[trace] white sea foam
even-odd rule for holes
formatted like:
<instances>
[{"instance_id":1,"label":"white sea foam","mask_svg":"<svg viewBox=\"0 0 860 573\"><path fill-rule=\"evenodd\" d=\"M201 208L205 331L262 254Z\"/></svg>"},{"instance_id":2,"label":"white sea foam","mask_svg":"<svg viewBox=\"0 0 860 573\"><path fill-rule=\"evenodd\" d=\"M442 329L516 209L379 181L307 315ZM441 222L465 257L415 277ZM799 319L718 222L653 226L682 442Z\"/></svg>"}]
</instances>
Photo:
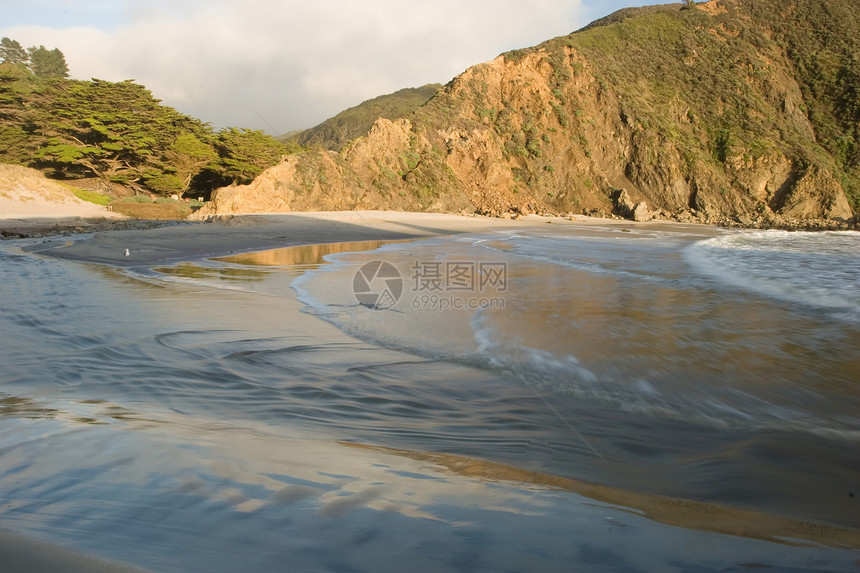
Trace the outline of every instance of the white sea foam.
<instances>
[{"instance_id":1,"label":"white sea foam","mask_svg":"<svg viewBox=\"0 0 860 573\"><path fill-rule=\"evenodd\" d=\"M597 378L594 373L583 367L578 359L572 354L557 356L547 350L529 347L519 340L504 342L499 338L499 334L490 324L487 310L482 310L475 313L471 321L477 348L474 359L496 369L511 371L529 383L539 385L542 389L566 392L572 392L597 383Z\"/></svg>"},{"instance_id":2,"label":"white sea foam","mask_svg":"<svg viewBox=\"0 0 860 573\"><path fill-rule=\"evenodd\" d=\"M779 300L834 311L833 316L855 321L860 319L860 233L848 232L810 233L806 232L762 231L726 235L701 241L687 248L683 254L687 263L698 272L724 283Z\"/></svg>"}]
</instances>

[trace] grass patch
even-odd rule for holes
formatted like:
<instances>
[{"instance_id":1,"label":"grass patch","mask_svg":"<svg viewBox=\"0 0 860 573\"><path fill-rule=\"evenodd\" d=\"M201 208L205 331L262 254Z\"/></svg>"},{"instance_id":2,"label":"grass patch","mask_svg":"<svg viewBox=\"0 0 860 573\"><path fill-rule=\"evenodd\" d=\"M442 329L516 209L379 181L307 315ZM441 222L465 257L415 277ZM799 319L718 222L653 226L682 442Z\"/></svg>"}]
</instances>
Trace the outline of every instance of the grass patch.
<instances>
[{"instance_id":1,"label":"grass patch","mask_svg":"<svg viewBox=\"0 0 860 573\"><path fill-rule=\"evenodd\" d=\"M185 218L192 213L192 208L188 204L180 202L174 201L160 203L133 201L115 201L109 204L109 208L113 211L132 218L152 220L177 220Z\"/></svg>"},{"instance_id":2,"label":"grass patch","mask_svg":"<svg viewBox=\"0 0 860 573\"><path fill-rule=\"evenodd\" d=\"M125 203L134 203L147 204L153 202L149 196L145 195L136 195L134 196L125 198L122 202Z\"/></svg>"},{"instance_id":3,"label":"grass patch","mask_svg":"<svg viewBox=\"0 0 860 573\"><path fill-rule=\"evenodd\" d=\"M74 190L74 195L81 200L103 206L107 206L112 200L109 196L92 191L81 189Z\"/></svg>"}]
</instances>

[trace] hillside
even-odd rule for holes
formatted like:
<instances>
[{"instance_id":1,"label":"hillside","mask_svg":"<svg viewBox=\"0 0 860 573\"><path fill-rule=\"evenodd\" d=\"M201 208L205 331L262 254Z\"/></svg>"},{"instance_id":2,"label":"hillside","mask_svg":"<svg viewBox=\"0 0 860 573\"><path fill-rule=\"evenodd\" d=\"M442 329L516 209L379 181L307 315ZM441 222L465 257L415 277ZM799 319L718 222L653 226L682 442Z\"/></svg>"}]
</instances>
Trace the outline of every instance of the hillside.
<instances>
[{"instance_id":1,"label":"hillside","mask_svg":"<svg viewBox=\"0 0 860 573\"><path fill-rule=\"evenodd\" d=\"M664 218L768 226L816 220L822 225L847 223L860 205L860 18L852 0L800 0L768 4L753 0L715 0L692 8L680 5L624 10L573 34L472 67L453 80L422 107L402 119L378 119L369 133L345 146L339 153L317 150L290 156L248 185L219 189L200 214L328 209L371 208L481 213L499 215L523 213L614 213L639 219Z\"/></svg>"},{"instance_id":2,"label":"hillside","mask_svg":"<svg viewBox=\"0 0 860 573\"><path fill-rule=\"evenodd\" d=\"M354 139L367 135L378 118L397 119L408 115L426 103L443 86L439 84L430 84L417 88L405 88L393 93L376 97L344 111L314 127L286 137L286 141L292 141L304 146L319 146L328 150L340 151L345 145Z\"/></svg>"}]
</instances>

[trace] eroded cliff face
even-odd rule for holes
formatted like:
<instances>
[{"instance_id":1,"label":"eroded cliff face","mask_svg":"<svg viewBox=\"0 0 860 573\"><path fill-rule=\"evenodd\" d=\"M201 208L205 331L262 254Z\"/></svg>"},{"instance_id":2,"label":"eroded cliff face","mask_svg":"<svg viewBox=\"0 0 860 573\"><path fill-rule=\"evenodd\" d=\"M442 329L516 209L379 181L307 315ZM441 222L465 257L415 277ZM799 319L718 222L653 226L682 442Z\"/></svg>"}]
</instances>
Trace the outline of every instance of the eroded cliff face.
<instances>
[{"instance_id":1,"label":"eroded cliff face","mask_svg":"<svg viewBox=\"0 0 860 573\"><path fill-rule=\"evenodd\" d=\"M821 225L848 223L854 215L841 182L840 164L816 141L816 127L804 112L804 90L795 77L795 65L779 43L766 40L770 30L756 28L739 0L715 0L696 10L665 9L576 33L525 51L507 54L463 72L409 118L377 121L372 130L337 153L315 150L288 157L247 186L221 189L199 215L307 210L376 209L465 212L502 216L531 213L617 215L646 220L652 217L762 226L783 225L819 219ZM656 64L643 53L657 48L665 59Z\"/></svg>"}]
</instances>

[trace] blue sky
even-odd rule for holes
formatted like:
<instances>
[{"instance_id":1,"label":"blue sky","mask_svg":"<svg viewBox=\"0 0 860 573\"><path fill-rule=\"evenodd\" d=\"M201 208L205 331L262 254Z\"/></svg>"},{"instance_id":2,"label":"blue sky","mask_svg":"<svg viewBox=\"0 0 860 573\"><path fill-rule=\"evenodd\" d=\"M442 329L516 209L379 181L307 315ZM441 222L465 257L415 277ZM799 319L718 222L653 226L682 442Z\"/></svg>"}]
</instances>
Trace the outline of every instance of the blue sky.
<instances>
[{"instance_id":1,"label":"blue sky","mask_svg":"<svg viewBox=\"0 0 860 573\"><path fill-rule=\"evenodd\" d=\"M275 0L0 0L0 36L8 36L27 46L57 47L65 53L72 77L77 79L134 80L147 86L162 102L218 127L241 126L277 133L308 127L366 99L402 88L437 82L445 83L469 66L486 61L507 50L533 45L550 38L569 33L622 7L659 3L617 0L606 2L591 0L410 0L320 0L315 3Z\"/></svg>"}]
</instances>

